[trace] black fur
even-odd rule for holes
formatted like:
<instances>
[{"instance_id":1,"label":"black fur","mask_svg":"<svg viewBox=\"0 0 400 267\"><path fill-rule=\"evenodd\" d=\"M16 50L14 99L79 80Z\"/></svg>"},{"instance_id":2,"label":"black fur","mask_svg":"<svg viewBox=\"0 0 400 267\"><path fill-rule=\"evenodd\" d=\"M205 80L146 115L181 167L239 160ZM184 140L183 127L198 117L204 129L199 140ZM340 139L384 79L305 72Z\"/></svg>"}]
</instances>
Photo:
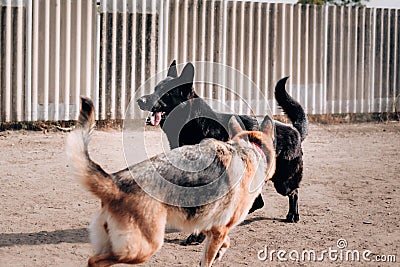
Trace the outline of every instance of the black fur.
<instances>
[{"instance_id":1,"label":"black fur","mask_svg":"<svg viewBox=\"0 0 400 267\"><path fill-rule=\"evenodd\" d=\"M308 119L301 105L288 94L285 89L285 84L288 78L286 77L277 82L275 89L275 97L279 105L287 115L292 122L293 126L276 121L275 123L276 137L276 153L277 157L276 166L276 171L272 179L277 192L289 198L289 210L285 220L288 222L299 222L298 201L298 190L303 174L303 153L301 144L308 133Z\"/></svg>"},{"instance_id":2,"label":"black fur","mask_svg":"<svg viewBox=\"0 0 400 267\"><path fill-rule=\"evenodd\" d=\"M286 92L285 88L285 84L288 78L286 77L280 80L279 80L276 86L275 91L275 97L278 103L291 121L294 127L299 131L302 142L308 134L308 122L307 117L303 109L300 104L296 101Z\"/></svg>"},{"instance_id":3,"label":"black fur","mask_svg":"<svg viewBox=\"0 0 400 267\"><path fill-rule=\"evenodd\" d=\"M155 112L164 112L165 120L161 120L160 124L170 143L171 149L179 146L196 144L205 138L214 138L225 142L229 138L226 125L232 114L224 114L213 111L210 106L197 95L193 89L194 66L190 63L186 64L180 76L177 75L175 60L171 65L167 77L156 86L154 93L140 97L138 101L140 109ZM286 92L285 85L288 77L279 80L275 89L275 98L294 126L275 121L277 162L275 174L272 179L277 192L289 198L289 211L286 218L286 222L298 222L299 218L298 209L298 189L303 173L302 149L301 144L308 132L308 121L302 106ZM256 118L244 115L234 115L246 130L260 130ZM264 204L260 195L256 200L250 212L262 208Z\"/></svg>"}]
</instances>

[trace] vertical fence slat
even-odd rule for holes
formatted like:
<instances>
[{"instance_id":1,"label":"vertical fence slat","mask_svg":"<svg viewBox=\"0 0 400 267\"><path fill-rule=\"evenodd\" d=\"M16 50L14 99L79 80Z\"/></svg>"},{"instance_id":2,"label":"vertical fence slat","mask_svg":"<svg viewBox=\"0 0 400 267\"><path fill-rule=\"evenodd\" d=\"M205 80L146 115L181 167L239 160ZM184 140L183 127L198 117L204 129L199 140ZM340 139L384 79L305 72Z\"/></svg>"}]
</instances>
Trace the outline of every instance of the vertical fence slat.
<instances>
[{"instance_id":1,"label":"vertical fence slat","mask_svg":"<svg viewBox=\"0 0 400 267\"><path fill-rule=\"evenodd\" d=\"M383 89L381 98L382 104L382 110L383 112L387 110L388 110L389 105L390 93L390 70L391 56L392 58L390 46L392 41L392 37L390 33L391 27L390 22L391 24L391 13L389 9L385 9L385 16L384 27L385 29L384 34L384 38L383 42L385 43L384 49L385 57L382 59L384 60L383 67L384 65Z\"/></svg>"},{"instance_id":2,"label":"vertical fence slat","mask_svg":"<svg viewBox=\"0 0 400 267\"><path fill-rule=\"evenodd\" d=\"M221 11L221 15L222 19L221 24L221 31L222 36L221 43L221 51L225 51L221 54L221 64L224 66L228 65L227 64L227 52L228 54L227 47L227 18L228 8L227 1L223 1L221 7L220 5ZM218 99L219 99L222 107L220 108L225 108L226 111L228 106L227 103L227 97L226 97L229 90L227 82L227 73L223 72L219 74L221 77L221 82L222 86L220 88Z\"/></svg>"},{"instance_id":3,"label":"vertical fence slat","mask_svg":"<svg viewBox=\"0 0 400 267\"><path fill-rule=\"evenodd\" d=\"M158 49L157 73L159 73L165 69L168 63L167 62L167 53L165 53L165 49L167 45L165 32L167 32L167 22L168 14L167 9L166 0L162 0L158 2L159 8L159 25L158 38L159 42Z\"/></svg>"},{"instance_id":4,"label":"vertical fence slat","mask_svg":"<svg viewBox=\"0 0 400 267\"><path fill-rule=\"evenodd\" d=\"M131 5L132 3L131 28L131 48L130 52L131 56L131 63L130 61L131 67L130 77L131 81L130 87L130 91L131 99L134 95L136 98L135 92L137 88L136 83L136 67L135 69L136 63L137 37L137 12L136 8L137 4L135 0L132 0ZM135 105L131 102L130 109L130 116L134 117L135 113ZM133 101L133 99L130 100Z\"/></svg>"},{"instance_id":5,"label":"vertical fence slat","mask_svg":"<svg viewBox=\"0 0 400 267\"><path fill-rule=\"evenodd\" d=\"M96 3L91 0L85 0L86 5L85 6L85 10L84 17L86 25L85 32L84 37L85 35L85 47L83 47L85 52L84 81L83 86L83 90L82 94L89 97L92 97L92 93L93 89L92 80L93 79L92 72L92 66L96 67L92 59L93 51L96 51L96 49L93 49L93 39L96 35L96 31L93 31L93 4L96 8ZM84 6L84 4L81 5Z\"/></svg>"},{"instance_id":6,"label":"vertical fence slat","mask_svg":"<svg viewBox=\"0 0 400 267\"><path fill-rule=\"evenodd\" d=\"M121 27L122 34L121 39L121 43L119 47L122 51L121 51L120 80L120 92L119 96L120 98L119 107L118 118L122 118L125 116L126 98L126 76L127 46L127 4L126 0L122 0L122 14L117 15L122 16Z\"/></svg>"},{"instance_id":7,"label":"vertical fence slat","mask_svg":"<svg viewBox=\"0 0 400 267\"><path fill-rule=\"evenodd\" d=\"M110 76L111 76L109 97L107 96L109 109L108 110L107 119L116 119L116 89L117 77L116 79L117 71L117 61L116 63L117 55L117 42L118 38L117 33L117 17L118 19L117 5L118 1L112 1L111 4L112 4L111 15L112 16L111 21L111 40L107 40L111 43L111 71Z\"/></svg>"},{"instance_id":8,"label":"vertical fence slat","mask_svg":"<svg viewBox=\"0 0 400 267\"><path fill-rule=\"evenodd\" d=\"M198 57L200 61L206 61L206 26L205 27L206 19L206 3L199 0L198 4L199 8L198 9L198 16L199 20L198 27L200 27L199 34L200 32L199 40L198 44L199 42L198 48L199 52ZM204 80L204 76L205 76L204 72L204 68L201 68L195 72L199 74L198 75L200 81ZM205 86L200 86L200 96L204 97L205 95ZM180 40L175 40L175 46L179 41Z\"/></svg>"},{"instance_id":9,"label":"vertical fence slat","mask_svg":"<svg viewBox=\"0 0 400 267\"><path fill-rule=\"evenodd\" d=\"M375 52L377 45L376 46L377 30L376 24L377 22L377 8L373 10L372 37L371 42L372 42L371 57L371 74L370 89L369 108L368 112L373 112L375 109L375 98L374 100L375 94L375 89L374 91L375 83L375 79L376 67L375 69L376 56Z\"/></svg>"},{"instance_id":10,"label":"vertical fence slat","mask_svg":"<svg viewBox=\"0 0 400 267\"><path fill-rule=\"evenodd\" d=\"M191 19L191 23L188 25L192 25L192 28L189 30L192 44L190 46L192 51L188 51L190 54L190 59L194 61L195 61L199 60L195 57L197 56L196 51L197 44L198 40L198 30L197 26L198 20L198 16L197 10L198 2L199 1L195 0L191 3L191 5L188 12L189 12L189 18ZM167 43L168 36L166 36L165 39L165 43ZM167 66L168 62L166 65Z\"/></svg>"},{"instance_id":11,"label":"vertical fence slat","mask_svg":"<svg viewBox=\"0 0 400 267\"><path fill-rule=\"evenodd\" d=\"M324 24L323 49L323 56L324 54L323 61L323 94L321 94L320 99L322 106L320 111L324 113L322 114L327 114L328 112L327 102L328 98L327 90L328 88L328 57L331 58L329 55L328 44L330 29L329 25L330 17L328 6L325 6L323 10L324 14L324 21L323 19Z\"/></svg>"},{"instance_id":12,"label":"vertical fence slat","mask_svg":"<svg viewBox=\"0 0 400 267\"><path fill-rule=\"evenodd\" d=\"M15 76L13 83L15 84L16 88L16 92L13 98L15 98L15 101L12 101L12 105L15 109L15 114L12 119L18 121L23 121L23 114L24 116L23 108L24 76L23 68L24 62L24 36L23 32L24 28L24 6L22 0L18 0L16 9L17 13L16 18L16 23L13 24L16 25L16 32L14 35L15 40L14 45L16 42L16 60L14 61L16 65Z\"/></svg>"},{"instance_id":13,"label":"vertical fence slat","mask_svg":"<svg viewBox=\"0 0 400 267\"><path fill-rule=\"evenodd\" d=\"M48 119L49 121L48 113L49 115L49 83L50 75L49 77L50 65L50 30L50 0L45 0L45 15L44 13L45 18L44 43L44 64L43 75L44 73L43 82L43 119L47 121Z\"/></svg>"},{"instance_id":14,"label":"vertical fence slat","mask_svg":"<svg viewBox=\"0 0 400 267\"><path fill-rule=\"evenodd\" d=\"M92 44L94 44L95 48L95 55L94 64L95 68L94 75L93 95L94 103L96 111L95 116L96 120L99 120L99 109L100 95L99 97L100 91L100 57L101 37L100 39L101 33L101 17L98 6L97 7L98 3L94 3L93 1L89 1L95 4L92 8L96 11L94 13L96 16L95 20L94 18L95 24L95 30L94 32L95 36L93 41L92 39ZM93 69L92 72L93 74Z\"/></svg>"},{"instance_id":15,"label":"vertical fence slat","mask_svg":"<svg viewBox=\"0 0 400 267\"><path fill-rule=\"evenodd\" d=\"M294 40L295 46L294 44L295 52L293 57L293 61L295 68L293 74L293 82L296 86L295 87L296 91L292 90L292 96L296 97L296 99L300 92L301 80L301 61L302 57L301 52L302 46L301 42L302 42L301 38L302 36L301 29L302 13L301 6L297 5L294 11L295 11L296 21L295 20L294 36L295 36ZM277 113L276 108L276 101L273 101L273 111L275 114ZM273 78L274 82L277 79L274 74Z\"/></svg>"},{"instance_id":16,"label":"vertical fence slat","mask_svg":"<svg viewBox=\"0 0 400 267\"><path fill-rule=\"evenodd\" d=\"M25 105L25 113L24 120L31 121L32 119L32 105L31 107L32 99L32 42L32 36L33 14L33 1L28 1L25 3L26 9L26 18L25 22L26 28L25 35L25 45L26 49L25 56L25 97L24 101Z\"/></svg>"},{"instance_id":17,"label":"vertical fence slat","mask_svg":"<svg viewBox=\"0 0 400 267\"><path fill-rule=\"evenodd\" d=\"M311 102L309 106L308 112L312 114L316 114L316 106L320 103L317 103L316 99L317 89L316 91L317 81L316 77L318 58L317 47L317 35L321 33L318 31L319 27L319 23L317 23L317 16L318 10L316 6L310 6L310 14L312 14L308 28L309 28L310 36L311 54L311 58L309 62L312 62L310 67L311 71L310 78L311 76ZM303 89L306 90L306 88Z\"/></svg>"},{"instance_id":18,"label":"vertical fence slat","mask_svg":"<svg viewBox=\"0 0 400 267\"><path fill-rule=\"evenodd\" d=\"M178 39L179 33L179 0L171 0L170 3L170 7L173 11L172 13L171 11L170 22L170 26L171 24L172 28L170 31L171 37L172 38L167 41L171 42L170 48L171 57L170 55L171 60L176 59L180 63L182 59L178 57L179 51L179 37Z\"/></svg>"},{"instance_id":19,"label":"vertical fence slat","mask_svg":"<svg viewBox=\"0 0 400 267\"><path fill-rule=\"evenodd\" d=\"M388 62L389 66L389 81L391 81L388 87L389 93L387 97L387 109L390 113L395 111L394 106L396 88L397 84L396 77L397 71L397 56L398 58L397 49L398 43L396 31L397 31L397 11L395 10L390 10L391 15L391 19L389 32L389 36L391 36L391 41L389 49L390 49L391 53L391 57Z\"/></svg>"},{"instance_id":20,"label":"vertical fence slat","mask_svg":"<svg viewBox=\"0 0 400 267\"><path fill-rule=\"evenodd\" d=\"M365 42L364 44L365 20L365 9L358 9L355 18L358 27L356 27L356 40L353 53L358 54L354 63L355 64L354 71L354 77L356 85L354 89L354 102L358 103L357 107L353 109L353 112L362 112L364 109L364 103L360 88L363 88L364 84L364 71L360 72L359 70L364 69L364 56L365 58L364 48Z\"/></svg>"},{"instance_id":21,"label":"vertical fence slat","mask_svg":"<svg viewBox=\"0 0 400 267\"><path fill-rule=\"evenodd\" d=\"M146 1L141 1L141 7L142 5L141 14L141 32L139 33L140 39L140 43L141 50L139 50L140 52L140 63L139 61L140 67L140 85L143 85L145 81L145 70L146 64L145 60L146 46L146 15L147 17L146 10ZM147 92L144 91L145 87L140 87L142 88L141 93L141 95L143 95Z\"/></svg>"},{"instance_id":22,"label":"vertical fence slat","mask_svg":"<svg viewBox=\"0 0 400 267\"><path fill-rule=\"evenodd\" d=\"M229 59L226 60L228 64L232 67L234 67L236 63L236 30L230 25L236 25L237 20L236 11L237 2L235 0L234 2L230 2L228 3L229 13L227 16L227 24L225 29L226 31L228 27L231 27L230 35L227 39L228 44L227 45L227 54L229 55ZM229 98L229 108L230 110L234 110L234 103L235 97L232 91L232 88L234 88L235 82L235 77L233 77L233 72L227 77L228 81L229 88L228 92L230 93L226 96Z\"/></svg>"},{"instance_id":23,"label":"vertical fence slat","mask_svg":"<svg viewBox=\"0 0 400 267\"><path fill-rule=\"evenodd\" d=\"M363 19L364 23L363 38L363 59L362 68L360 68L363 73L362 86L361 88L366 88L362 90L363 106L362 112L368 113L370 109L370 104L369 102L371 89L370 76L372 75L368 75L371 71L372 66L371 65L372 61L371 56L372 53L370 52L372 49L371 40L372 33L370 33L372 18L372 12L368 9L364 9L365 16Z\"/></svg>"},{"instance_id":24,"label":"vertical fence slat","mask_svg":"<svg viewBox=\"0 0 400 267\"><path fill-rule=\"evenodd\" d=\"M374 88L375 86L375 93L374 97L375 97L377 111L380 112L382 111L382 90L383 90L382 86L384 68L383 64L384 52L384 45L385 45L383 41L384 37L384 21L383 12L385 12L381 9L382 10L377 10L377 25L376 23L377 31L377 36L376 34L377 39L375 39L377 44L376 57L378 63L379 61L378 70L377 68L375 75L376 73Z\"/></svg>"},{"instance_id":25,"label":"vertical fence slat","mask_svg":"<svg viewBox=\"0 0 400 267\"><path fill-rule=\"evenodd\" d=\"M323 7L319 7L317 12L318 16L317 22L319 25L319 33L317 34L316 43L318 45L317 52L319 58L317 66L316 64L316 77L318 83L318 87L319 97L315 97L319 107L315 109L317 114L326 114L325 106L326 100L326 93L325 80L324 71L326 70L325 61L325 49L326 35L325 31L326 27L324 23L325 21L326 11Z\"/></svg>"},{"instance_id":26,"label":"vertical fence slat","mask_svg":"<svg viewBox=\"0 0 400 267\"><path fill-rule=\"evenodd\" d=\"M360 103L358 96L358 86L359 88L357 76L358 60L361 51L358 51L357 49L360 36L359 35L360 27L358 18L358 14L361 9L358 8L354 10L350 10L352 14L351 16L352 34L350 37L351 45L349 49L349 54L354 56L350 58L351 67L350 68L349 86L350 96L348 100L350 104L349 113L355 113L359 109Z\"/></svg>"},{"instance_id":27,"label":"vertical fence slat","mask_svg":"<svg viewBox=\"0 0 400 267\"><path fill-rule=\"evenodd\" d=\"M59 103L60 101L60 59L61 55L60 51L61 41L61 0L58 0L54 2L56 6L55 9L56 9L55 16L55 27L54 58L54 110L53 119L56 120L60 120L60 107Z\"/></svg>"},{"instance_id":28,"label":"vertical fence slat","mask_svg":"<svg viewBox=\"0 0 400 267\"><path fill-rule=\"evenodd\" d=\"M182 62L186 62L188 59L188 46L187 48L188 40L188 22L187 24L188 18L188 2L189 1L186 0L182 1L178 1L180 2L179 15L180 20L179 24L178 29L180 29L180 33L179 36L181 41L179 42L178 43L178 48L180 52Z\"/></svg>"},{"instance_id":29,"label":"vertical fence slat","mask_svg":"<svg viewBox=\"0 0 400 267\"><path fill-rule=\"evenodd\" d=\"M343 76L343 93L340 101L345 105L342 105L342 113L349 113L350 109L350 105L349 101L350 95L350 79L351 59L352 55L350 52L352 41L351 42L352 37L351 20L351 13L349 12L349 8L343 8L343 29L344 33L342 37L346 47L343 47L343 56L342 63L344 71Z\"/></svg>"},{"instance_id":30,"label":"vertical fence slat","mask_svg":"<svg viewBox=\"0 0 400 267\"><path fill-rule=\"evenodd\" d=\"M12 9L11 0L7 0L7 6L5 16L6 27L5 28L5 63L4 70L5 68L4 75L4 85L5 83L3 94L3 102L2 104L4 108L4 117L5 121L11 121L11 106L12 84L12 38Z\"/></svg>"},{"instance_id":31,"label":"vertical fence slat","mask_svg":"<svg viewBox=\"0 0 400 267\"><path fill-rule=\"evenodd\" d=\"M65 17L66 21L65 40L65 70L64 77L65 75L64 96L64 114L66 120L70 120L70 87L71 83L70 79L71 75L71 64L69 59L71 58L71 2L70 0L66 0L66 12Z\"/></svg>"},{"instance_id":32,"label":"vertical fence slat","mask_svg":"<svg viewBox=\"0 0 400 267\"><path fill-rule=\"evenodd\" d=\"M393 44L394 46L395 38L395 34L393 34L394 22L393 10L392 9L388 9L388 13L387 34L388 38L387 51L387 58L386 62L387 74L386 73L387 80L386 89L386 93L384 97L386 99L385 104L385 110L389 110L391 109L392 101L392 88L391 88L394 81L392 73L393 73L394 63L393 57L394 51Z\"/></svg>"},{"instance_id":33,"label":"vertical fence slat","mask_svg":"<svg viewBox=\"0 0 400 267\"><path fill-rule=\"evenodd\" d=\"M100 88L99 93L99 99L98 103L99 107L99 119L102 120L106 119L106 98L107 76L107 39L108 34L107 29L108 29L107 25L108 19L107 0L101 0L100 24L100 51L99 59L100 63L99 74L99 80L100 80L99 84Z\"/></svg>"},{"instance_id":34,"label":"vertical fence slat","mask_svg":"<svg viewBox=\"0 0 400 267\"><path fill-rule=\"evenodd\" d=\"M156 1L150 1L150 5L148 8L148 17L147 21L150 23L148 31L150 34L150 44L147 42L146 47L148 50L146 61L147 62L146 69L149 70L146 76L146 80L147 80L155 76L157 72L157 64L158 50L159 42L157 41L158 33L157 27L159 22L159 15L157 12ZM154 78L150 80L150 87L153 88L157 85Z\"/></svg>"},{"instance_id":35,"label":"vertical fence slat","mask_svg":"<svg viewBox=\"0 0 400 267\"><path fill-rule=\"evenodd\" d=\"M400 59L400 39L399 41L400 35L400 31L399 27L400 21L400 12L397 8L394 12L394 33L393 33L395 40L394 39L394 44L393 51L394 49L393 59L394 57L393 64L394 64L393 71L393 84L392 91L393 89L392 108L388 111L395 112L396 110L396 100L400 91L400 88L398 88L400 85L400 68L399 63Z\"/></svg>"},{"instance_id":36,"label":"vertical fence slat","mask_svg":"<svg viewBox=\"0 0 400 267\"><path fill-rule=\"evenodd\" d=\"M253 92L255 93L254 98L253 107L252 107L255 114L260 114L262 110L260 103L263 99L261 96L262 88L260 87L261 83L261 54L262 56L261 49L261 39L262 37L260 33L261 29L261 3L256 3L255 9L255 14L254 18L256 27L255 30L254 35L256 39L254 52L255 60L254 76L255 83L259 91L257 92Z\"/></svg>"},{"instance_id":37,"label":"vertical fence slat","mask_svg":"<svg viewBox=\"0 0 400 267\"><path fill-rule=\"evenodd\" d=\"M39 4L39 0L35 0L37 1L33 1L33 34L32 32L33 37L32 54L33 54L32 59L32 115L32 120L34 121L38 120L38 75L39 55Z\"/></svg>"},{"instance_id":38,"label":"vertical fence slat","mask_svg":"<svg viewBox=\"0 0 400 267\"><path fill-rule=\"evenodd\" d=\"M264 73L263 72L264 77L264 81L263 85L265 92L264 94L266 99L270 99L270 93L269 95L270 90L269 85L270 87L270 80L269 71L270 73L269 56L270 47L269 44L269 33L268 35L270 28L270 3L263 3L263 17L265 21L264 21L263 25L265 34L263 39L264 43L264 55L263 59Z\"/></svg>"},{"instance_id":39,"label":"vertical fence slat","mask_svg":"<svg viewBox=\"0 0 400 267\"><path fill-rule=\"evenodd\" d=\"M345 71L342 67L343 66L344 56L344 47L345 43L344 36L345 35L344 28L344 7L340 7L338 13L339 11L339 18L338 23L339 27L337 27L337 35L338 39L337 46L338 50L337 57L337 65L335 66L337 69L337 76L334 78L337 79L337 87L333 88L333 90L337 91L337 93L335 99L334 98L336 108L335 113L342 113L343 111L342 107L343 107L342 97L343 97L344 78L343 78Z\"/></svg>"}]
</instances>

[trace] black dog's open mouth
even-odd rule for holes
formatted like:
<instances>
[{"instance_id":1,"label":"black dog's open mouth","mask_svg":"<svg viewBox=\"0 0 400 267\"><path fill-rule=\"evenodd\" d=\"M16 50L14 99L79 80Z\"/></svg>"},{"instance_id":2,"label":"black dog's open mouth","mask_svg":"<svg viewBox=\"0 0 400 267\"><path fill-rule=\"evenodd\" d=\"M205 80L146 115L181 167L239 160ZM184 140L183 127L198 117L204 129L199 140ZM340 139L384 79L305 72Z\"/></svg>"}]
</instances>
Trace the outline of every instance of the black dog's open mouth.
<instances>
[{"instance_id":1,"label":"black dog's open mouth","mask_svg":"<svg viewBox=\"0 0 400 267\"><path fill-rule=\"evenodd\" d=\"M161 121L165 116L165 112L152 112L152 113L148 118L147 117L146 124L150 125L155 126L159 125Z\"/></svg>"}]
</instances>

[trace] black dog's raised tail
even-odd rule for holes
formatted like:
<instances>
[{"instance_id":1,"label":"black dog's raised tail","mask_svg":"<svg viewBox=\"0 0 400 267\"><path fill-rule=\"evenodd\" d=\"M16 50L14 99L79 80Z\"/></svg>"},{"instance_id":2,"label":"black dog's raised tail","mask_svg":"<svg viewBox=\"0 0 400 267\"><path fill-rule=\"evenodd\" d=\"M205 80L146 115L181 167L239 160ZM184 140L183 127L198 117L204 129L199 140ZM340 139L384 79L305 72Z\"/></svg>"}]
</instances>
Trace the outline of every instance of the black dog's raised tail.
<instances>
[{"instance_id":1,"label":"black dog's raised tail","mask_svg":"<svg viewBox=\"0 0 400 267\"><path fill-rule=\"evenodd\" d=\"M97 164L91 160L88 151L88 145L90 141L90 137L95 125L94 108L93 103L89 98L81 97L81 108L78 120L77 127L68 135L66 143L66 150L69 163L80 180L87 189L103 201L108 202L114 199L119 195L119 191L113 182L111 176L107 173Z\"/></svg>"},{"instance_id":2,"label":"black dog's raised tail","mask_svg":"<svg viewBox=\"0 0 400 267\"><path fill-rule=\"evenodd\" d=\"M275 98L280 106L291 121L293 125L299 132L301 136L301 140L303 141L307 135L308 131L308 120L304 110L300 103L291 97L287 92L285 86L286 82L289 77L285 77L278 81L275 88Z\"/></svg>"}]
</instances>

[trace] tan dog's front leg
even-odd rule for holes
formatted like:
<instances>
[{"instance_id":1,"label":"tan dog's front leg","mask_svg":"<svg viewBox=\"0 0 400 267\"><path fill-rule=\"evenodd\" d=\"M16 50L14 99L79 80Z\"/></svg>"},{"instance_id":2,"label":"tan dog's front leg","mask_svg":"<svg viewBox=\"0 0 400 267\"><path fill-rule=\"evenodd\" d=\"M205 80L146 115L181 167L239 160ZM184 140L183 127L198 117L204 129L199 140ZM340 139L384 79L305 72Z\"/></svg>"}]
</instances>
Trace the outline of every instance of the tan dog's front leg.
<instances>
[{"instance_id":1,"label":"tan dog's front leg","mask_svg":"<svg viewBox=\"0 0 400 267\"><path fill-rule=\"evenodd\" d=\"M222 254L225 253L225 252L229 245L229 237L227 240L227 235L228 231L226 227L216 227L218 228L213 228L205 233L207 237L202 260L200 266L203 267L211 267L214 262L216 259L217 254L222 248ZM219 258L223 255L219 255L218 259L221 259ZM223 246L226 245L225 247Z\"/></svg>"},{"instance_id":2,"label":"tan dog's front leg","mask_svg":"<svg viewBox=\"0 0 400 267\"><path fill-rule=\"evenodd\" d=\"M214 262L215 264L219 263L222 257L225 253L229 247L230 245L230 239L228 235L226 236L224 241L215 258Z\"/></svg>"}]
</instances>

